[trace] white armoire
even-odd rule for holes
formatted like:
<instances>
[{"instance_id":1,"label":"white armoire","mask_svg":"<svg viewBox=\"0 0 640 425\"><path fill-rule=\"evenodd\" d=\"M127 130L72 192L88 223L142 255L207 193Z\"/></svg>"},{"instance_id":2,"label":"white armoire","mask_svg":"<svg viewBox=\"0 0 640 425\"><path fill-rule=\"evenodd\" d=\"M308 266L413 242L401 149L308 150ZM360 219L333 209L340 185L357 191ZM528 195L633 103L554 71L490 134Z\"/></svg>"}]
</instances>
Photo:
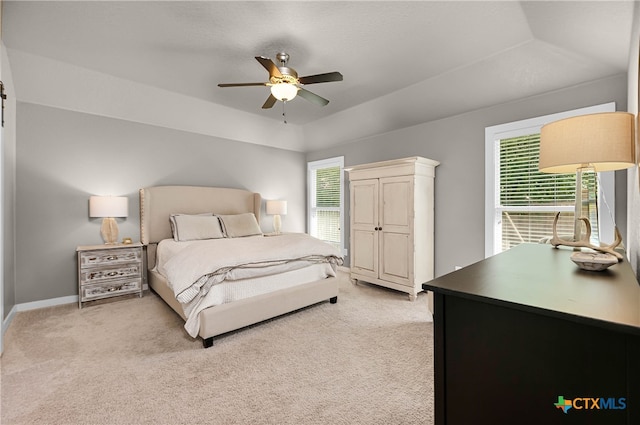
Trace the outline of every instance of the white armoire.
<instances>
[{"instance_id":1,"label":"white armoire","mask_svg":"<svg viewBox=\"0 0 640 425\"><path fill-rule=\"evenodd\" d=\"M383 286L407 293L412 302L422 290L421 284L434 278L434 188L435 168L440 162L420 157L406 158L354 166L348 169L350 193L350 275L353 282L363 281Z\"/></svg>"}]
</instances>

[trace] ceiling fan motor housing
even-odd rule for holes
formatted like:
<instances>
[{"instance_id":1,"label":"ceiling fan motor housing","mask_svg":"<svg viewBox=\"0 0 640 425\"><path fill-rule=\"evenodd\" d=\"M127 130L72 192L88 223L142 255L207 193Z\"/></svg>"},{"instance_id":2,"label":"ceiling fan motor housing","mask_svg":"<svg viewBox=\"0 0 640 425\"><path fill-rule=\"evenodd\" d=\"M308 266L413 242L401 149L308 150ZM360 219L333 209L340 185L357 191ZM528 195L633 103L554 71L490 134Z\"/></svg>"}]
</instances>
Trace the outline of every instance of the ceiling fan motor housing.
<instances>
[{"instance_id":1,"label":"ceiling fan motor housing","mask_svg":"<svg viewBox=\"0 0 640 425\"><path fill-rule=\"evenodd\" d=\"M274 76L269 77L272 84L283 83L295 84L299 84L298 75L296 71L292 68L286 67L278 67L282 77Z\"/></svg>"}]
</instances>

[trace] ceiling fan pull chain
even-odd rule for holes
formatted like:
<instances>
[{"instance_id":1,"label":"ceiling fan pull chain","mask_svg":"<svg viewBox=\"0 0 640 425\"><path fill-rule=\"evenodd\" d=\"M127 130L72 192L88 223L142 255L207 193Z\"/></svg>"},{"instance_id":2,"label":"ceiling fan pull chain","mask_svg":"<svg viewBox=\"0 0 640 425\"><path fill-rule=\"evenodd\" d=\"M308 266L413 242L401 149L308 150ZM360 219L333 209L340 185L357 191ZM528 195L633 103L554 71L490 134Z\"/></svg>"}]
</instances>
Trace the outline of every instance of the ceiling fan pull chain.
<instances>
[{"instance_id":1,"label":"ceiling fan pull chain","mask_svg":"<svg viewBox=\"0 0 640 425\"><path fill-rule=\"evenodd\" d=\"M284 101L282 103L283 112L282 113L284 124L287 124L286 116L285 105L288 102Z\"/></svg>"}]
</instances>

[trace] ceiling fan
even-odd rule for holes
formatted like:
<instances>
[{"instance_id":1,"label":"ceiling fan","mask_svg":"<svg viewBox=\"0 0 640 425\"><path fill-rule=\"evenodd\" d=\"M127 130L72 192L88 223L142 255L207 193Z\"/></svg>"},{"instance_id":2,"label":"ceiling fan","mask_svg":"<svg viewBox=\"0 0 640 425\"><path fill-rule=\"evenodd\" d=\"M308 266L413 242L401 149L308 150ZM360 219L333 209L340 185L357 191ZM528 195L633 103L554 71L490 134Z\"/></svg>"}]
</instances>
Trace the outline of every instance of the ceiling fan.
<instances>
[{"instance_id":1,"label":"ceiling fan","mask_svg":"<svg viewBox=\"0 0 640 425\"><path fill-rule=\"evenodd\" d=\"M270 86L271 93L261 108L266 109L272 108L277 100L285 102L293 100L298 95L307 100L320 106L324 106L328 104L328 100L305 89L301 85L338 81L342 81L343 77L341 73L337 72L333 72L300 77L294 69L286 66L290 56L286 52L281 52L276 55L277 60L282 66L277 66L271 59L261 56L254 57L269 73L269 81L261 83L236 83L218 84L219 87L265 86Z\"/></svg>"}]
</instances>

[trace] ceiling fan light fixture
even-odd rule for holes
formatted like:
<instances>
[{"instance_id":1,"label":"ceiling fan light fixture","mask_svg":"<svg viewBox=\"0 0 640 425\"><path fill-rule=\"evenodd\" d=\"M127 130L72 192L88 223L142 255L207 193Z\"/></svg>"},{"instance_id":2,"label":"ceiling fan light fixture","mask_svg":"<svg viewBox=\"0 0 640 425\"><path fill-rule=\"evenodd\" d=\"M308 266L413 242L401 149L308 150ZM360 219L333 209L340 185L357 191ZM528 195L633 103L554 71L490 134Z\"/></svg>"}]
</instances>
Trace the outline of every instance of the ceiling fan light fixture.
<instances>
[{"instance_id":1,"label":"ceiling fan light fixture","mask_svg":"<svg viewBox=\"0 0 640 425\"><path fill-rule=\"evenodd\" d=\"M284 82L281 83L273 84L270 89L273 96L277 99L281 101L289 101L293 100L296 96L298 91L298 87L296 85Z\"/></svg>"}]
</instances>

